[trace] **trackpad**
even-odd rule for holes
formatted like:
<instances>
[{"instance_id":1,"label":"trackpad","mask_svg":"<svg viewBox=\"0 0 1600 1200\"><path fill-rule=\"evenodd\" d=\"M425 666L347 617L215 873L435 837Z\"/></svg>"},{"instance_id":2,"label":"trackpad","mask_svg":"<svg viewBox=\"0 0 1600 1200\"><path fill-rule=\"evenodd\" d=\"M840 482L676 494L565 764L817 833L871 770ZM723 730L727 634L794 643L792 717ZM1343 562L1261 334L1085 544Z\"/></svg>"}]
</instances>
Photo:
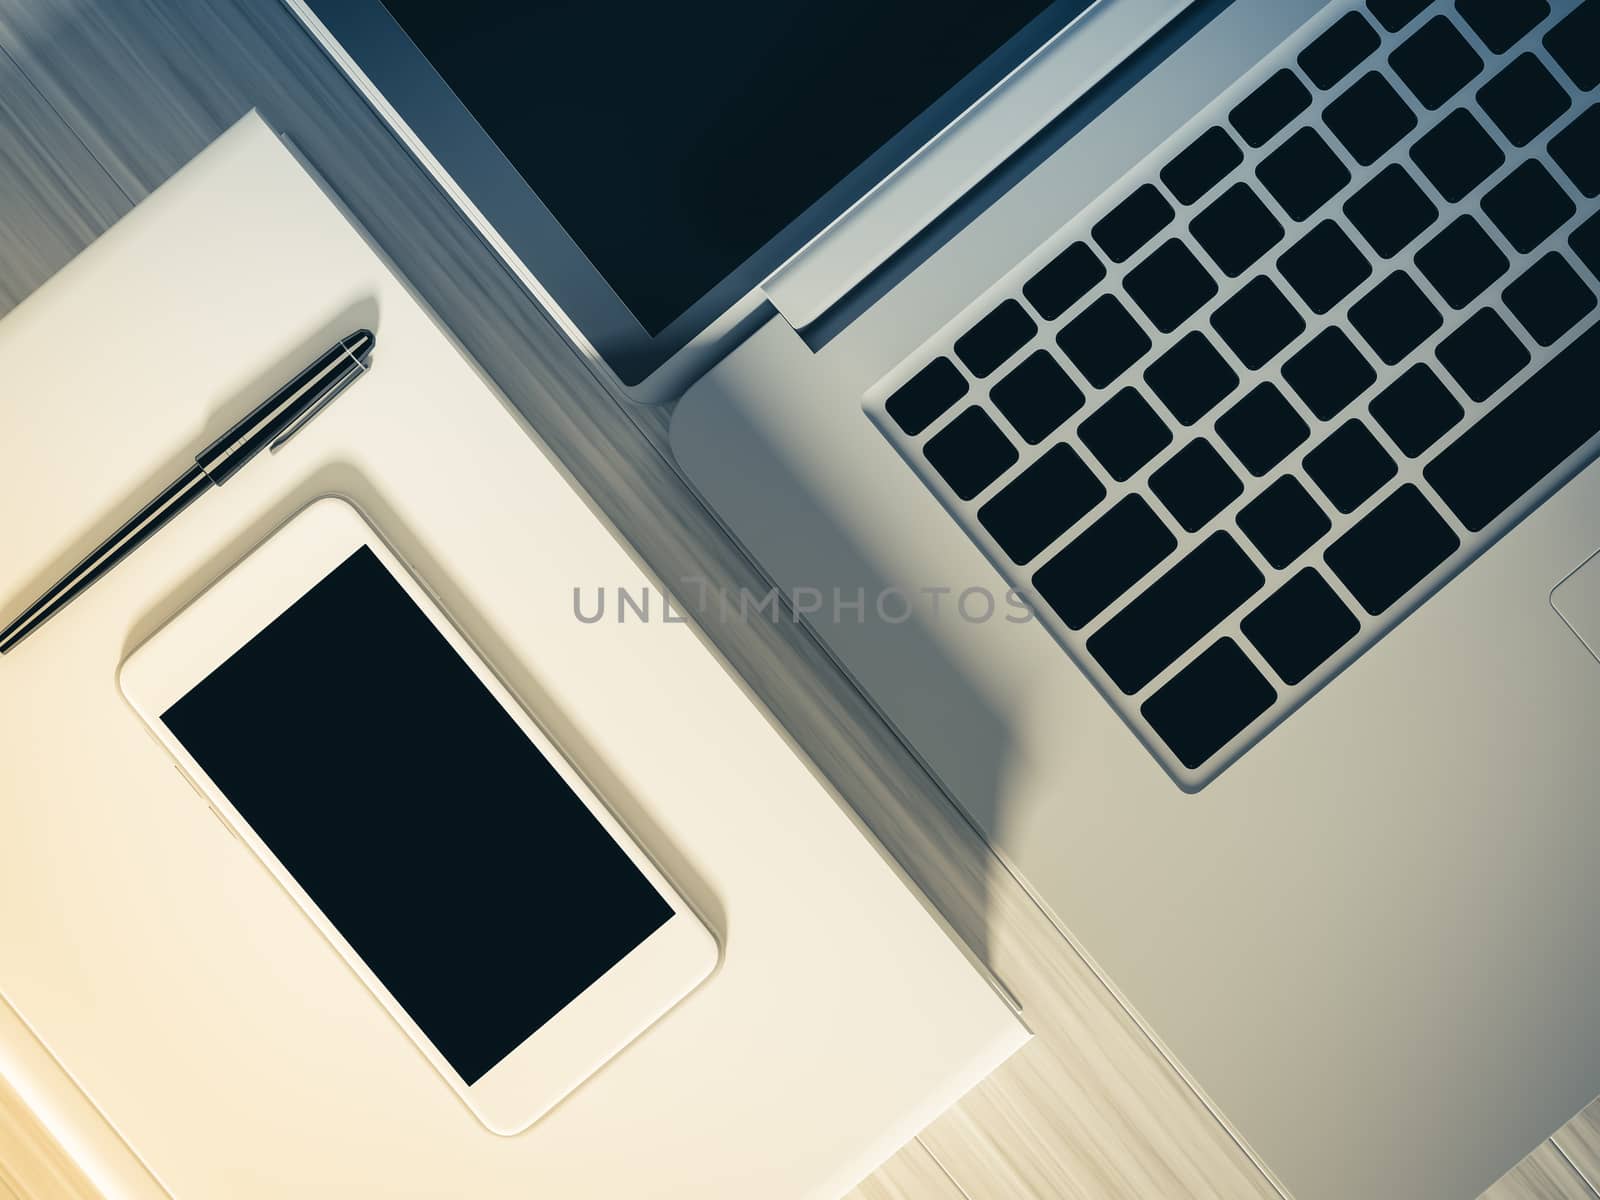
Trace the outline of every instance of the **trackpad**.
<instances>
[{"instance_id":1,"label":"trackpad","mask_svg":"<svg viewBox=\"0 0 1600 1200\"><path fill-rule=\"evenodd\" d=\"M1555 609L1596 659L1600 661L1600 551L1557 585L1552 593L1551 602Z\"/></svg>"}]
</instances>

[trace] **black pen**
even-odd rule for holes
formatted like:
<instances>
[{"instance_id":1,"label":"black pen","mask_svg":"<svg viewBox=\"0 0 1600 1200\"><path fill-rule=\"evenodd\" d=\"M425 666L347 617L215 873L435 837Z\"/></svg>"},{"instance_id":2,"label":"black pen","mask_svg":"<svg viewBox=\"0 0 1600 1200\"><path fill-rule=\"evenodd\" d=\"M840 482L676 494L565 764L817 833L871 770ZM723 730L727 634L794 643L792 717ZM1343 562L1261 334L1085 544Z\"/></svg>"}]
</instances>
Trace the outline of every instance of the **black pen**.
<instances>
[{"instance_id":1,"label":"black pen","mask_svg":"<svg viewBox=\"0 0 1600 1200\"><path fill-rule=\"evenodd\" d=\"M9 651L134 551L205 492L226 482L264 449L277 450L342 391L367 371L375 343L375 335L365 328L342 339L198 455L192 467L100 545L0 633L0 655Z\"/></svg>"}]
</instances>

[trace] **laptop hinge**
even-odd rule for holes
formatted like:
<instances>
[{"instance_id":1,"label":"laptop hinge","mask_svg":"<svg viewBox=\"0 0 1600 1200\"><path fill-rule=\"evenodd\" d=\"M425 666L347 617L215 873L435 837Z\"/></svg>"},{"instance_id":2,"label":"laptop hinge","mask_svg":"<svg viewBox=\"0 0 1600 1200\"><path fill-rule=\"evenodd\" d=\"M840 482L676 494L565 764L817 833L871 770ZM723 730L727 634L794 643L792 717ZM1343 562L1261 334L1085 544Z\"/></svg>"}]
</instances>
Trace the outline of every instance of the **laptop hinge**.
<instances>
[{"instance_id":1,"label":"laptop hinge","mask_svg":"<svg viewBox=\"0 0 1600 1200\"><path fill-rule=\"evenodd\" d=\"M1193 0L1100 0L1063 29L773 273L762 283L762 289L781 316L801 331L816 322L961 197L984 180L1049 123L1197 1Z\"/></svg>"}]
</instances>

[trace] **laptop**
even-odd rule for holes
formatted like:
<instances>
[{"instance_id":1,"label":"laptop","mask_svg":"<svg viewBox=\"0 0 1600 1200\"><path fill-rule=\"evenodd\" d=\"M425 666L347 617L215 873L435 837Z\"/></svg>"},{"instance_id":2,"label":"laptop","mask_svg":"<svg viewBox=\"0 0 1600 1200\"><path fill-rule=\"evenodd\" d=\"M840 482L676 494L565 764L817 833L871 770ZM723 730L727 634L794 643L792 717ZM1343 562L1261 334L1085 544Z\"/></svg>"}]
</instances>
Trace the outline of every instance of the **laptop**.
<instances>
[{"instance_id":1,"label":"laptop","mask_svg":"<svg viewBox=\"0 0 1600 1200\"><path fill-rule=\"evenodd\" d=\"M1600 467L1600 0L1008 0L979 5L431 5L418 0L289 0L290 5L545 307L604 383L632 403L671 403L671 448L685 477L1285 1195L1314 1200L1475 1196L1600 1092L1600 889L1593 884L1600 795ZM771 619L764 598L722 597L704 619Z\"/></svg>"}]
</instances>

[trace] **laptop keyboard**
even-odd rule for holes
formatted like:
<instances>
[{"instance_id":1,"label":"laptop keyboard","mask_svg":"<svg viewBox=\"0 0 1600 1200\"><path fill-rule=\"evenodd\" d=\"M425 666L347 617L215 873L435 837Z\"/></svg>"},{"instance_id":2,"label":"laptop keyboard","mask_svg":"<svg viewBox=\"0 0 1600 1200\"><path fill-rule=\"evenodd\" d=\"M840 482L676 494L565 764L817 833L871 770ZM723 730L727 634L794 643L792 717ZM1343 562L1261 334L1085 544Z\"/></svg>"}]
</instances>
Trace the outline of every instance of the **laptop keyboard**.
<instances>
[{"instance_id":1,"label":"laptop keyboard","mask_svg":"<svg viewBox=\"0 0 1600 1200\"><path fill-rule=\"evenodd\" d=\"M1183 787L1200 788L1391 629L1600 450L1600 0L1350 0L1334 3L868 396L873 419Z\"/></svg>"}]
</instances>

